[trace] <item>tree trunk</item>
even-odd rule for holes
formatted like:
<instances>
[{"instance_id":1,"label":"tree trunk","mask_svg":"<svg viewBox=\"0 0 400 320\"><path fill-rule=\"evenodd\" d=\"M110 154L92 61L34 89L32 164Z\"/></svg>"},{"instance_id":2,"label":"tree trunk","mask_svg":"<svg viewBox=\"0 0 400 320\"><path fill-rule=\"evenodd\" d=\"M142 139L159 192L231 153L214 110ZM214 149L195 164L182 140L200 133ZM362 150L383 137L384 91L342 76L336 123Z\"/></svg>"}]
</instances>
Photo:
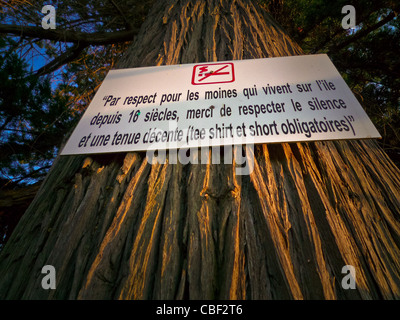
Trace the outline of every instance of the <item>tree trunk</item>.
<instances>
[{"instance_id":1,"label":"tree trunk","mask_svg":"<svg viewBox=\"0 0 400 320\"><path fill-rule=\"evenodd\" d=\"M144 153L139 152L85 156L59 156L33 202L21 220L0 256L0 298L15 299L215 299L387 299L400 298L400 172L373 140L256 145L254 149L254 171L249 175L235 176L235 165L215 164L148 164ZM301 50L269 16L249 0L169 1L157 1L142 27L135 42L120 63L118 68L210 61L272 57L301 54ZM57 273L55 290L44 290L41 285L43 265L53 265ZM347 275L341 271L346 264L354 266L356 273L356 289L344 289L342 279Z\"/></svg>"}]
</instances>

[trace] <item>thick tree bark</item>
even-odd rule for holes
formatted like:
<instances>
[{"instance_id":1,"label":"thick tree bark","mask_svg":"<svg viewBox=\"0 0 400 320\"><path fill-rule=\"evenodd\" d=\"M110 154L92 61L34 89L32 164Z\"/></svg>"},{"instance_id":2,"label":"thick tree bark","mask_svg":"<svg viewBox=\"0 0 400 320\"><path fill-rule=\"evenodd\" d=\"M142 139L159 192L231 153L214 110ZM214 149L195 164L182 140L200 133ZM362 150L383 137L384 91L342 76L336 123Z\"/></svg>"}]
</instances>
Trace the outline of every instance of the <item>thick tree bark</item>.
<instances>
[{"instance_id":1,"label":"thick tree bark","mask_svg":"<svg viewBox=\"0 0 400 320\"><path fill-rule=\"evenodd\" d=\"M101 299L354 299L400 298L400 198L400 172L373 140L257 145L254 149L254 171L250 176L235 176L235 164L148 164L144 153L58 157L32 204L25 214L0 256L0 298ZM252 2L247 0L213 1L158 1L140 31L137 40L119 64L119 68L208 61L270 57L300 54L301 50L275 23ZM47 264L53 265L57 272L57 290L43 290L41 286L41 268ZM356 269L356 289L342 289L342 268L350 264Z\"/></svg>"}]
</instances>

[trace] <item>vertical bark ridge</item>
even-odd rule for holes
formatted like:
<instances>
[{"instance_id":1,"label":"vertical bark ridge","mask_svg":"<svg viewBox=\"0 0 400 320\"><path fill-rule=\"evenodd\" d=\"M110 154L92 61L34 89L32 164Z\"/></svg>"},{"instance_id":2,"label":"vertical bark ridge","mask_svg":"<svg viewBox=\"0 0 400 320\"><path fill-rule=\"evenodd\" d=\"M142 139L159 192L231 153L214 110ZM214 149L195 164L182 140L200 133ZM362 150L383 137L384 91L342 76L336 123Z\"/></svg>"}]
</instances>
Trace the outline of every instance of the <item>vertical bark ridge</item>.
<instances>
[{"instance_id":1,"label":"vertical bark ridge","mask_svg":"<svg viewBox=\"0 0 400 320\"><path fill-rule=\"evenodd\" d=\"M182 187L180 184L182 180L182 166L177 164L171 167L172 171L166 197L162 226L159 254L158 266L155 276L153 298L158 299L162 298L167 299L173 299L177 297L181 276L181 272L183 268L183 249L181 243L183 232L182 222L184 218L183 213L183 209L181 205L184 201L182 198Z\"/></svg>"},{"instance_id":2,"label":"vertical bark ridge","mask_svg":"<svg viewBox=\"0 0 400 320\"><path fill-rule=\"evenodd\" d=\"M117 278L118 264L119 256L125 244L125 239L120 236L127 233L127 229L131 224L133 219L132 215L136 213L141 206L140 202L144 195L140 185L145 184L145 180L148 174L149 169L146 162L141 162L140 166L136 173L130 181L127 187L111 225L109 226L94 260L88 273L84 289L80 293L80 298L86 298L86 291L93 292L101 291L96 287L105 285L108 290L110 284ZM136 161L133 161L138 159L137 154L127 154L125 164L124 171L129 171L129 167L133 167ZM95 282L93 277L102 279L103 281ZM116 178L121 182L121 174ZM110 279L105 282L104 279ZM134 160L129 162L133 157ZM109 290L111 295L112 290Z\"/></svg>"},{"instance_id":3,"label":"vertical bark ridge","mask_svg":"<svg viewBox=\"0 0 400 320\"><path fill-rule=\"evenodd\" d=\"M133 245L129 261L129 273L119 298L124 299L150 299L153 282L153 275L156 265L161 227L163 209L171 168L166 164L152 164L150 175L147 182L148 186L147 199L140 199L145 202L145 207Z\"/></svg>"}]
</instances>

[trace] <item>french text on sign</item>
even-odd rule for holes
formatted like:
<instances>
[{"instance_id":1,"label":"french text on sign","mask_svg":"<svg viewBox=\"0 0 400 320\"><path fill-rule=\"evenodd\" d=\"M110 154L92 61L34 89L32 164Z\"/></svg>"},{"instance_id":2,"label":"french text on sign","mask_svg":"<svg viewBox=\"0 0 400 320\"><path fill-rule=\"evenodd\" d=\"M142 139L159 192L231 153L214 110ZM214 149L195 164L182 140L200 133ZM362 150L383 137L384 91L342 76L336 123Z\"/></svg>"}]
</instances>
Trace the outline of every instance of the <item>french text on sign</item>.
<instances>
[{"instance_id":1,"label":"french text on sign","mask_svg":"<svg viewBox=\"0 0 400 320\"><path fill-rule=\"evenodd\" d=\"M264 143L379 138L379 133L326 54L263 59L255 59L198 64L192 64L112 70L108 74L63 150L62 155L155 150L180 150L184 148L191 148L236 145L249 145Z\"/></svg>"},{"instance_id":2,"label":"french text on sign","mask_svg":"<svg viewBox=\"0 0 400 320\"><path fill-rule=\"evenodd\" d=\"M233 63L216 63L214 64L207 64L195 65L193 68L192 81L192 85L216 84L223 83L235 82L234 67Z\"/></svg>"}]
</instances>

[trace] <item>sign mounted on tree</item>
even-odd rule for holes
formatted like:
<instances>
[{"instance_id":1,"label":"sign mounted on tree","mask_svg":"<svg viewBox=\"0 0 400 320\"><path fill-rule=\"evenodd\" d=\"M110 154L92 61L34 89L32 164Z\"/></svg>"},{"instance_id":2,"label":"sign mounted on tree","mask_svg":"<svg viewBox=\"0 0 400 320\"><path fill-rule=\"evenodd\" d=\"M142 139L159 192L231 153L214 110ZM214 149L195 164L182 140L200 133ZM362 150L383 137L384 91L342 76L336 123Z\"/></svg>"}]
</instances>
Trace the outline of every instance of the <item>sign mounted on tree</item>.
<instances>
[{"instance_id":1,"label":"sign mounted on tree","mask_svg":"<svg viewBox=\"0 0 400 320\"><path fill-rule=\"evenodd\" d=\"M138 151L224 145L350 139L380 138L380 135L328 57L328 55L312 55L196 64L176 65L114 70L110 71L62 151L62 155L111 152Z\"/></svg>"}]
</instances>

